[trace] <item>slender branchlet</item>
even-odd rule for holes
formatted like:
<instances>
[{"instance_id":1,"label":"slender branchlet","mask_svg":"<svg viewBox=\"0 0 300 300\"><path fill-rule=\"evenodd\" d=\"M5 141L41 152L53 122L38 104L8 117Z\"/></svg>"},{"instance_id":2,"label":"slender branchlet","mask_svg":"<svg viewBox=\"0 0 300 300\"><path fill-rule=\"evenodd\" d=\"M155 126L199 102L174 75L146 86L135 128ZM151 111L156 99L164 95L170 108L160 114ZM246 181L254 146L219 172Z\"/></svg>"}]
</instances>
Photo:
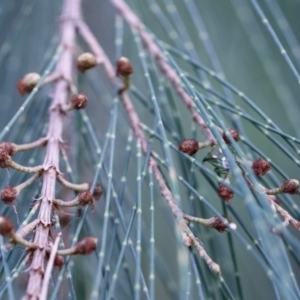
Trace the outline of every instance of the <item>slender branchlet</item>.
<instances>
[{"instance_id":1,"label":"slender branchlet","mask_svg":"<svg viewBox=\"0 0 300 300\"><path fill-rule=\"evenodd\" d=\"M60 174L58 174L57 177L58 182L59 182L64 186L67 188L77 192L83 192L89 190L91 187L91 183L87 183L77 184L72 183L67 180ZM93 192L93 196L95 200L99 200L102 194L102 188L100 184L96 184L96 185Z\"/></svg>"},{"instance_id":2,"label":"slender branchlet","mask_svg":"<svg viewBox=\"0 0 300 300\"><path fill-rule=\"evenodd\" d=\"M13 149L13 146L11 149L11 144L7 143L4 144L6 145L0 145L0 168L11 168L21 172L34 173L36 173L42 170L43 168L43 166L28 167L20 165L13 161L11 157Z\"/></svg>"},{"instance_id":3,"label":"slender branchlet","mask_svg":"<svg viewBox=\"0 0 300 300\"><path fill-rule=\"evenodd\" d=\"M41 176L42 172L38 172L35 174L30 178L24 182L15 187L9 186L8 186L1 191L1 198L4 203L10 205L12 205L13 201L15 200L22 190L29 186L30 185L38 178Z\"/></svg>"},{"instance_id":4,"label":"slender branchlet","mask_svg":"<svg viewBox=\"0 0 300 300\"><path fill-rule=\"evenodd\" d=\"M299 192L299 181L295 179L288 179L284 181L280 187L268 190L266 190L266 193L269 195L274 195L282 193L294 194L298 194Z\"/></svg>"},{"instance_id":5,"label":"slender branchlet","mask_svg":"<svg viewBox=\"0 0 300 300\"><path fill-rule=\"evenodd\" d=\"M80 241L75 244L75 246L67 249L59 250L58 249L57 254L62 256L71 255L84 255L89 254L96 250L98 239L94 237L85 237Z\"/></svg>"},{"instance_id":6,"label":"slender branchlet","mask_svg":"<svg viewBox=\"0 0 300 300\"><path fill-rule=\"evenodd\" d=\"M210 130L205 122L195 109L193 100L187 92L183 88L181 85L181 80L179 76L169 64L165 61L163 53L153 40L150 34L146 31L145 27L141 21L123 0L109 0L127 22L132 29L136 30L143 43L143 45L145 48L152 56L156 62L162 74L167 78L177 94L190 112L193 119L196 124L198 124L203 133L207 139L211 141L212 145L216 145L216 141Z\"/></svg>"},{"instance_id":7,"label":"slender branchlet","mask_svg":"<svg viewBox=\"0 0 300 300\"><path fill-rule=\"evenodd\" d=\"M58 199L53 200L53 205L59 209L61 207L68 207L81 206L85 206L89 204L93 210L94 207L93 202L93 194L88 190L80 192L74 200L66 201L65 201Z\"/></svg>"},{"instance_id":8,"label":"slender branchlet","mask_svg":"<svg viewBox=\"0 0 300 300\"><path fill-rule=\"evenodd\" d=\"M10 221L10 220L3 216L0 216L0 233L2 236L9 237L11 241L12 244L19 244L29 249L35 250L37 247L37 245L22 238L23 237L19 235L15 232L13 224Z\"/></svg>"},{"instance_id":9,"label":"slender branchlet","mask_svg":"<svg viewBox=\"0 0 300 300\"><path fill-rule=\"evenodd\" d=\"M224 232L228 227L233 230L235 230L237 227L235 223L231 222L232 221L228 218L224 217L224 221L223 221L218 217L216 216L206 219L196 217L185 214L183 214L184 219L190 222L193 222L201 224L201 225L216 229L216 230L220 232Z\"/></svg>"},{"instance_id":10,"label":"slender branchlet","mask_svg":"<svg viewBox=\"0 0 300 300\"><path fill-rule=\"evenodd\" d=\"M159 185L161 193L178 223L181 229L185 241L193 241L192 243L197 249L200 255L214 272L220 275L220 267L210 259L201 245L188 226L187 221L183 219L183 214L166 183L162 174L158 167L156 160L150 155L149 162L149 167L153 173ZM119 95L120 95L124 107L128 115L132 128L137 139L141 144L143 153L147 155L148 145L146 137L142 129L140 120L130 99L126 91L122 91ZM80 32L94 53L98 53L103 63L108 76L113 83L116 81L116 75L111 62L85 23L80 22ZM202 128L207 134L207 140L211 141L211 145L214 145L214 139L201 118L194 110L191 105L190 107L194 113L195 120L197 120L203 125ZM180 93L184 92L184 97L187 95L181 87ZM190 244L186 242L185 245ZM177 83L175 87L178 87Z\"/></svg>"},{"instance_id":11,"label":"slender branchlet","mask_svg":"<svg viewBox=\"0 0 300 300\"><path fill-rule=\"evenodd\" d=\"M60 174L58 174L57 177L58 182L60 183L67 188L73 190L77 192L85 191L85 190L89 189L89 183L76 184L72 183L67 180Z\"/></svg>"},{"instance_id":12,"label":"slender branchlet","mask_svg":"<svg viewBox=\"0 0 300 300\"><path fill-rule=\"evenodd\" d=\"M62 76L63 75L59 72L54 72L50 74L45 78L45 79L43 83L43 84L47 84L55 81L61 78Z\"/></svg>"},{"instance_id":13,"label":"slender branchlet","mask_svg":"<svg viewBox=\"0 0 300 300\"><path fill-rule=\"evenodd\" d=\"M52 248L51 251L50 257L49 257L46 269L42 287L41 291L40 300L46 300L48 291L49 283L53 266L54 266L55 259L59 244L59 241L62 235L61 233L58 233Z\"/></svg>"},{"instance_id":14,"label":"slender branchlet","mask_svg":"<svg viewBox=\"0 0 300 300\"><path fill-rule=\"evenodd\" d=\"M39 222L39 221L40 220L36 219L26 225L19 229L16 233L17 234L22 237L24 237L30 233L34 231L35 228Z\"/></svg>"},{"instance_id":15,"label":"slender branchlet","mask_svg":"<svg viewBox=\"0 0 300 300\"><path fill-rule=\"evenodd\" d=\"M63 120L65 114L61 111L61 107L67 105L69 97L69 90L73 83L72 79L73 73L73 52L75 48L76 22L81 17L80 8L80 0L65 0L63 7L63 18L60 25L61 43L63 49L58 60L56 68L54 72L60 74L55 83L52 93L52 101L49 113L49 123L47 136L48 140L43 166L44 171L42 176L43 181L40 198L39 214L37 218L39 221L36 226L33 244L37 244L37 248L33 251L31 264L29 268L29 277L26 294L26 299L38 299L40 295L45 272L45 263L48 255L47 250L49 242L53 203L52 203L55 198L55 187L59 170L59 157L62 140Z\"/></svg>"}]
</instances>

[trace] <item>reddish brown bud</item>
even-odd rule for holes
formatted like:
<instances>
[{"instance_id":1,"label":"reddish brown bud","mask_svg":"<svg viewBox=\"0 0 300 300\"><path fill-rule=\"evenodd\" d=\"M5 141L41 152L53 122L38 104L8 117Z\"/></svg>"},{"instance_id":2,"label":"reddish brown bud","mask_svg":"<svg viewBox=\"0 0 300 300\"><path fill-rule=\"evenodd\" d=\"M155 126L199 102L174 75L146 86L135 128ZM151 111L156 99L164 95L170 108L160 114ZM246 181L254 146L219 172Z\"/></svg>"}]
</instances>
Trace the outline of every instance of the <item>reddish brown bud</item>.
<instances>
[{"instance_id":1,"label":"reddish brown bud","mask_svg":"<svg viewBox=\"0 0 300 300\"><path fill-rule=\"evenodd\" d=\"M88 97L84 94L82 93L78 93L80 94L75 94L71 97L71 101L70 99L73 108L78 110L80 109L84 109L87 105L88 101Z\"/></svg>"},{"instance_id":2,"label":"reddish brown bud","mask_svg":"<svg viewBox=\"0 0 300 300\"><path fill-rule=\"evenodd\" d=\"M232 137L236 142L240 140L240 136L239 136L238 132L233 129L230 129L228 130L230 134ZM224 131L222 135L222 136L225 143L227 144L231 144L230 140L229 139L226 135Z\"/></svg>"},{"instance_id":3,"label":"reddish brown bud","mask_svg":"<svg viewBox=\"0 0 300 300\"><path fill-rule=\"evenodd\" d=\"M261 176L266 174L271 168L270 164L268 162L261 158L260 158L253 162L252 167L253 171L255 172L257 176Z\"/></svg>"},{"instance_id":4,"label":"reddish brown bud","mask_svg":"<svg viewBox=\"0 0 300 300\"><path fill-rule=\"evenodd\" d=\"M12 144L5 142L4 142L0 144L0 168L5 168L9 167L10 161L11 163L11 159L10 154L11 156L14 152L14 148L13 148Z\"/></svg>"},{"instance_id":5,"label":"reddish brown bud","mask_svg":"<svg viewBox=\"0 0 300 300\"><path fill-rule=\"evenodd\" d=\"M199 149L199 142L194 139L186 139L182 141L178 148L181 151L191 156L195 154Z\"/></svg>"},{"instance_id":6,"label":"reddish brown bud","mask_svg":"<svg viewBox=\"0 0 300 300\"><path fill-rule=\"evenodd\" d=\"M5 217L1 216L0 217L0 234L4 236L8 236L12 231L13 233L14 228L12 222L11 224L10 220Z\"/></svg>"},{"instance_id":7,"label":"reddish brown bud","mask_svg":"<svg viewBox=\"0 0 300 300\"><path fill-rule=\"evenodd\" d=\"M211 218L210 217L211 223L211 227L215 229L220 232L222 232L226 231L227 227L222 221L219 217L215 216ZM229 218L224 217L230 224L231 222L231 220Z\"/></svg>"},{"instance_id":8,"label":"reddish brown bud","mask_svg":"<svg viewBox=\"0 0 300 300\"><path fill-rule=\"evenodd\" d=\"M97 183L95 186L93 193L93 198L94 196L95 200L99 200L102 194L102 189L101 185ZM90 183L89 185L89 189L91 187L92 183Z\"/></svg>"},{"instance_id":9,"label":"reddish brown bud","mask_svg":"<svg viewBox=\"0 0 300 300\"><path fill-rule=\"evenodd\" d=\"M220 184L218 188L218 193L219 197L220 197L224 200L225 200L226 203L230 203L232 198L233 198L234 192L226 186L224 184Z\"/></svg>"},{"instance_id":10,"label":"reddish brown bud","mask_svg":"<svg viewBox=\"0 0 300 300\"><path fill-rule=\"evenodd\" d=\"M41 77L40 76L38 73L29 73L26 75L21 79L17 82L17 87L20 94L23 95L30 93L32 91L39 81Z\"/></svg>"},{"instance_id":11,"label":"reddish brown bud","mask_svg":"<svg viewBox=\"0 0 300 300\"><path fill-rule=\"evenodd\" d=\"M8 205L12 205L12 203L16 198L18 194L17 189L13 187L9 186L2 190L1 194L1 198L4 203Z\"/></svg>"},{"instance_id":12,"label":"reddish brown bud","mask_svg":"<svg viewBox=\"0 0 300 300\"><path fill-rule=\"evenodd\" d=\"M60 270L62 267L64 263L64 259L63 256L59 255L56 255L54 261L54 266L56 267Z\"/></svg>"},{"instance_id":13,"label":"reddish brown bud","mask_svg":"<svg viewBox=\"0 0 300 300\"><path fill-rule=\"evenodd\" d=\"M281 187L282 192L285 193L294 194L298 194L299 192L298 187L299 189L299 182L297 180L293 179L289 179L284 181Z\"/></svg>"},{"instance_id":14,"label":"reddish brown bud","mask_svg":"<svg viewBox=\"0 0 300 300\"><path fill-rule=\"evenodd\" d=\"M133 69L131 64L128 58L124 57L119 58L119 59L116 64L116 75L119 76L125 77L131 75L133 73Z\"/></svg>"},{"instance_id":15,"label":"reddish brown bud","mask_svg":"<svg viewBox=\"0 0 300 300\"><path fill-rule=\"evenodd\" d=\"M90 192L89 190L81 192L78 195L78 200L80 204L80 205L84 206L88 204L93 204L93 196Z\"/></svg>"},{"instance_id":16,"label":"reddish brown bud","mask_svg":"<svg viewBox=\"0 0 300 300\"><path fill-rule=\"evenodd\" d=\"M95 56L92 53L86 52L77 57L77 69L81 72L85 72L85 71L94 67L97 65L97 60Z\"/></svg>"},{"instance_id":17,"label":"reddish brown bud","mask_svg":"<svg viewBox=\"0 0 300 300\"><path fill-rule=\"evenodd\" d=\"M1 150L1 149L5 149L10 156L14 155L16 151L16 149L14 145L14 144L7 142L3 142L1 143L0 144L0 152Z\"/></svg>"},{"instance_id":18,"label":"reddish brown bud","mask_svg":"<svg viewBox=\"0 0 300 300\"><path fill-rule=\"evenodd\" d=\"M95 251L97 245L98 239L94 237L86 237L80 241L75 245L75 249L74 254L89 254Z\"/></svg>"}]
</instances>

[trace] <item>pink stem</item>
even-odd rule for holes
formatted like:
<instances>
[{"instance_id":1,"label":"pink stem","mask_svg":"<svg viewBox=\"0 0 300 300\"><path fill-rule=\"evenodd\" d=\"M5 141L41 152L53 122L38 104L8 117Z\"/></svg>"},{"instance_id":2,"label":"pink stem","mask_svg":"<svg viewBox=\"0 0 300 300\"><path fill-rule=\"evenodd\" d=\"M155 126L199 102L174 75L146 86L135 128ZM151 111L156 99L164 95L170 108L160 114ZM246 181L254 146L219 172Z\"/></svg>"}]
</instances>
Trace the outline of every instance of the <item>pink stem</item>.
<instances>
[{"instance_id":1,"label":"pink stem","mask_svg":"<svg viewBox=\"0 0 300 300\"><path fill-rule=\"evenodd\" d=\"M198 251L200 256L201 256L214 273L220 274L220 269L219 265L213 262L207 254L196 237L193 234L184 218L181 210L174 199L172 194L167 185L162 174L159 169L157 163L151 155L149 161L149 167L158 182L160 190L168 205L176 219L184 235L188 237ZM104 65L108 76L113 83L115 82L116 78L115 72L112 64L98 42L89 29L87 25L83 26L84 22L80 22L81 29L80 32L82 36L90 47L93 52L97 55L104 54L104 56L100 58ZM137 139L141 144L144 155L147 153L148 145L146 137L141 127L141 123L132 103L127 93L123 92L121 96L123 100L123 105L128 115L132 128Z\"/></svg>"},{"instance_id":2,"label":"pink stem","mask_svg":"<svg viewBox=\"0 0 300 300\"><path fill-rule=\"evenodd\" d=\"M156 62L161 72L164 74L171 84L176 92L190 112L195 123L198 124L206 138L210 141L212 145L215 145L216 143L215 139L207 125L201 117L194 108L194 103L192 99L185 91L181 86L181 82L180 78L174 70L165 62L163 53L155 43L151 37L146 31L144 26L140 19L136 16L126 3L122 0L109 0L113 4L120 14L127 22L132 29L136 30L140 37L146 50L148 50Z\"/></svg>"},{"instance_id":3,"label":"pink stem","mask_svg":"<svg viewBox=\"0 0 300 300\"><path fill-rule=\"evenodd\" d=\"M49 115L49 127L47 135L48 140L45 157L43 165L45 171L43 173L43 180L40 209L38 217L39 222L36 226L36 230L34 238L34 243L39 247L33 252L32 262L29 271L29 279L27 289L26 299L39 299L45 270L45 266L46 250L48 246L48 239L50 232L52 209L52 202L55 198L55 187L57 176L59 172L59 154L60 144L62 140L63 116L60 110L60 105L66 104L68 100L69 87L69 83L72 79L73 65L73 53L75 46L75 23L80 17L80 0L64 0L63 17L61 25L61 43L64 48L55 70L63 76L57 80L53 92L53 98Z\"/></svg>"}]
</instances>

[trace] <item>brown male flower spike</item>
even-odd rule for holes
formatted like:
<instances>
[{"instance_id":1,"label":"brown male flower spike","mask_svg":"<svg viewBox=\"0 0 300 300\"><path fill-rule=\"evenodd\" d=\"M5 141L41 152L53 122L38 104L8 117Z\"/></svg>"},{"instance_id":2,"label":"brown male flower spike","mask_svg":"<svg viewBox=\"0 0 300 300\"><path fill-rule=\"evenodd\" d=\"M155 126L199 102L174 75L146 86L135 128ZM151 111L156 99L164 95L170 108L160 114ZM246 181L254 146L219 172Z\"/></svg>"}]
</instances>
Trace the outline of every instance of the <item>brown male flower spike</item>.
<instances>
[{"instance_id":1,"label":"brown male flower spike","mask_svg":"<svg viewBox=\"0 0 300 300\"><path fill-rule=\"evenodd\" d=\"M178 148L181 151L191 156L195 154L199 149L199 144L197 140L193 139L186 139L182 141Z\"/></svg>"},{"instance_id":2,"label":"brown male flower spike","mask_svg":"<svg viewBox=\"0 0 300 300\"><path fill-rule=\"evenodd\" d=\"M268 162L261 158L260 158L253 162L252 167L253 170L257 176L261 176L266 174L271 168L270 164Z\"/></svg>"},{"instance_id":3,"label":"brown male flower spike","mask_svg":"<svg viewBox=\"0 0 300 300\"><path fill-rule=\"evenodd\" d=\"M233 129L230 129L228 130L233 139L237 142L240 140L240 137L237 131ZM222 136L225 143L227 144L231 144L231 142L227 136L226 135L224 131L222 135Z\"/></svg>"},{"instance_id":4,"label":"brown male flower spike","mask_svg":"<svg viewBox=\"0 0 300 300\"><path fill-rule=\"evenodd\" d=\"M97 64L97 60L95 56L92 53L86 52L82 54L77 58L77 68L80 72L84 73L85 71L90 69L96 66Z\"/></svg>"}]
</instances>

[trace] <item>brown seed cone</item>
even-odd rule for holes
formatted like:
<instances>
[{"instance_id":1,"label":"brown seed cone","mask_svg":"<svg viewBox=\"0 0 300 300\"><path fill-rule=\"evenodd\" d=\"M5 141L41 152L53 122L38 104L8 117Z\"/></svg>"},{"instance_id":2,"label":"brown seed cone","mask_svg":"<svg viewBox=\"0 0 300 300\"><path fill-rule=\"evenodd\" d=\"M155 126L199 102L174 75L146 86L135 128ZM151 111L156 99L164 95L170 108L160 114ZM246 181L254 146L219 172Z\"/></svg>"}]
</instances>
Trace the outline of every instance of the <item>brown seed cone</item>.
<instances>
[{"instance_id":1,"label":"brown seed cone","mask_svg":"<svg viewBox=\"0 0 300 300\"><path fill-rule=\"evenodd\" d=\"M1 198L4 203L8 205L12 205L13 202L16 198L18 194L17 189L13 187L9 186L8 186L2 190L1 193Z\"/></svg>"},{"instance_id":2,"label":"brown seed cone","mask_svg":"<svg viewBox=\"0 0 300 300\"><path fill-rule=\"evenodd\" d=\"M233 198L234 194L234 192L226 186L224 184L220 184L218 188L218 193L219 197L221 197L226 203L230 203L232 198Z\"/></svg>"},{"instance_id":3,"label":"brown seed cone","mask_svg":"<svg viewBox=\"0 0 300 300\"><path fill-rule=\"evenodd\" d=\"M270 164L268 162L261 158L260 158L253 162L252 167L253 170L257 176L262 176L266 174L271 168Z\"/></svg>"},{"instance_id":4,"label":"brown seed cone","mask_svg":"<svg viewBox=\"0 0 300 300\"><path fill-rule=\"evenodd\" d=\"M230 129L228 130L230 134L236 142L240 140L240 136L239 136L238 132L233 129ZM222 136L225 143L227 144L231 144L230 140L229 139L226 135L224 131L222 135Z\"/></svg>"},{"instance_id":5,"label":"brown seed cone","mask_svg":"<svg viewBox=\"0 0 300 300\"><path fill-rule=\"evenodd\" d=\"M82 93L78 93L80 94L74 94L71 98L71 103L74 109L78 110L80 109L84 109L87 105L88 101L88 97L84 94Z\"/></svg>"},{"instance_id":6,"label":"brown seed cone","mask_svg":"<svg viewBox=\"0 0 300 300\"><path fill-rule=\"evenodd\" d=\"M125 77L133 73L133 69L131 64L128 58L124 57L120 57L116 64L116 75L119 76Z\"/></svg>"},{"instance_id":7,"label":"brown seed cone","mask_svg":"<svg viewBox=\"0 0 300 300\"><path fill-rule=\"evenodd\" d=\"M283 193L296 194L300 193L299 192L299 182L297 180L293 179L289 179L284 181L281 187Z\"/></svg>"},{"instance_id":8,"label":"brown seed cone","mask_svg":"<svg viewBox=\"0 0 300 300\"><path fill-rule=\"evenodd\" d=\"M98 239L94 237L86 237L80 241L75 245L75 249L74 254L89 254L95 250L97 245Z\"/></svg>"},{"instance_id":9,"label":"brown seed cone","mask_svg":"<svg viewBox=\"0 0 300 300\"><path fill-rule=\"evenodd\" d=\"M97 60L95 56L92 53L86 52L77 57L77 68L80 72L84 73L85 71L94 67L97 65Z\"/></svg>"},{"instance_id":10,"label":"brown seed cone","mask_svg":"<svg viewBox=\"0 0 300 300\"><path fill-rule=\"evenodd\" d=\"M182 141L178 148L181 151L191 156L195 154L199 149L199 144L197 140L193 139L186 139Z\"/></svg>"}]
</instances>

